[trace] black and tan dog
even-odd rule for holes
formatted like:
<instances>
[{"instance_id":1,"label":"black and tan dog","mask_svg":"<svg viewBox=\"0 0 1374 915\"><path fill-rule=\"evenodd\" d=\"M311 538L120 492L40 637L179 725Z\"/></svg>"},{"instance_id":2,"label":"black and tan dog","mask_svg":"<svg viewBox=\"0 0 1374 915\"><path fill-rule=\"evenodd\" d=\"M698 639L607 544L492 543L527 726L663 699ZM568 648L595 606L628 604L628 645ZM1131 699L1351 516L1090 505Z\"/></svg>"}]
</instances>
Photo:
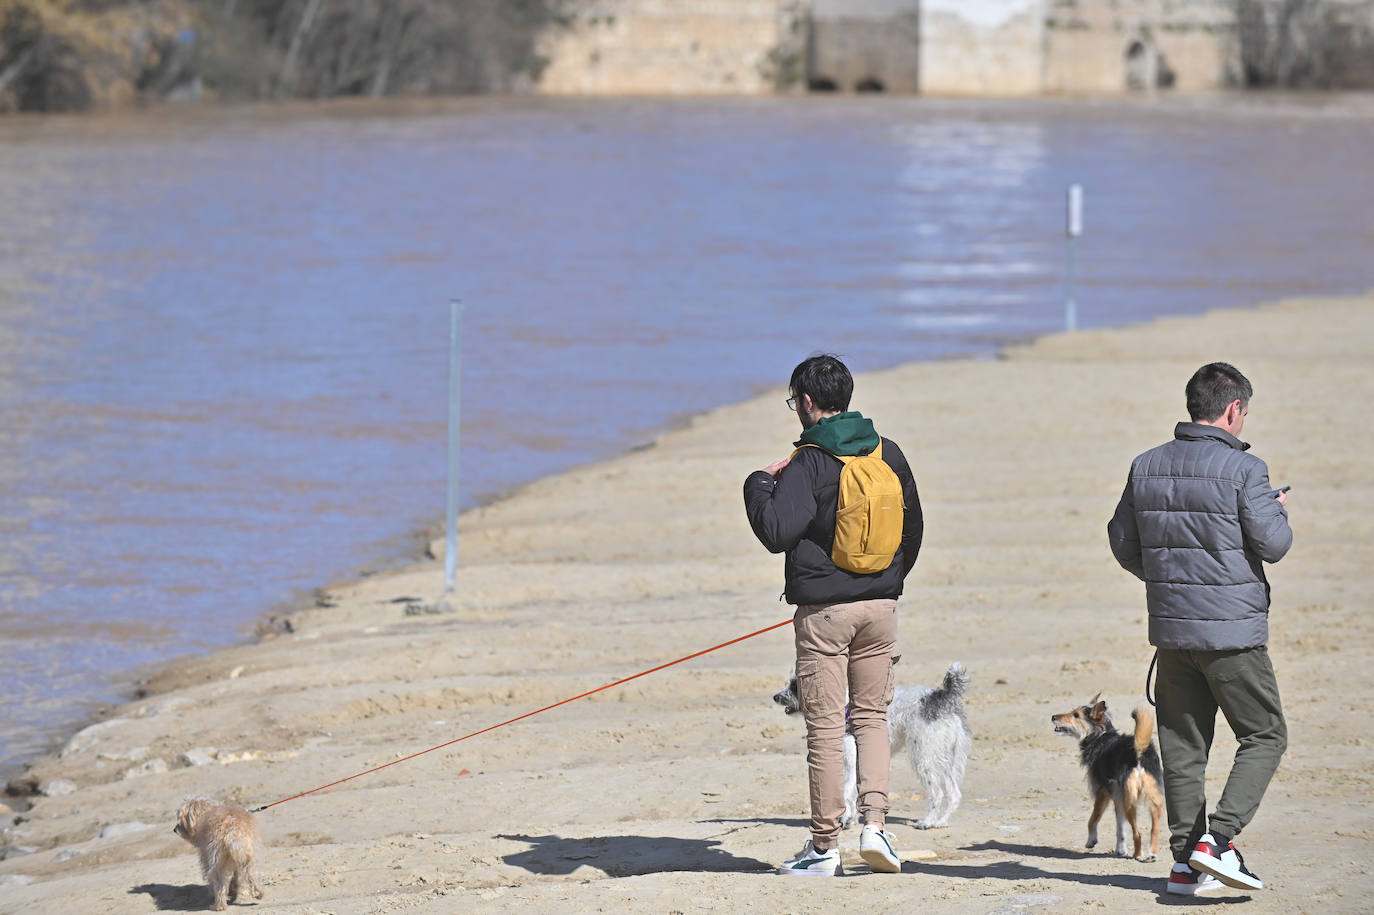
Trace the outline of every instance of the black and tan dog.
<instances>
[{"instance_id":1,"label":"black and tan dog","mask_svg":"<svg viewBox=\"0 0 1374 915\"><path fill-rule=\"evenodd\" d=\"M1094 800L1088 826L1087 849L1097 845L1097 825L1109 802L1114 803L1117 826L1116 855L1127 856L1127 825L1133 840L1133 856L1147 862L1156 860L1159 826L1163 806L1161 759L1152 742L1155 719L1152 710L1143 706L1132 712L1135 723L1134 736L1123 734L1115 729L1099 692L1090 703L1051 717L1056 733L1073 736L1079 741L1080 761L1085 769ZM1137 806L1142 799L1148 801L1151 814L1151 840L1149 856L1141 858L1142 838L1137 821Z\"/></svg>"}]
</instances>

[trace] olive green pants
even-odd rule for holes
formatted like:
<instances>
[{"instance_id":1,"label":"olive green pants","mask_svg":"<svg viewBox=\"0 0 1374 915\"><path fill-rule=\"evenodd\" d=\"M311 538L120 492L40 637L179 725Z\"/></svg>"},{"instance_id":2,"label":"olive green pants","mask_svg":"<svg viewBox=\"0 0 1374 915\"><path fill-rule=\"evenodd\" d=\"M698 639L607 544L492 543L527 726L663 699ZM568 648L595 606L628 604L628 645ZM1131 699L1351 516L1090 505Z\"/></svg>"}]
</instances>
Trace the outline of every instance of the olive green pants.
<instances>
[{"instance_id":1,"label":"olive green pants","mask_svg":"<svg viewBox=\"0 0 1374 915\"><path fill-rule=\"evenodd\" d=\"M1159 735L1167 811L1171 833L1170 846L1176 861L1186 862L1200 836L1207 831L1235 838L1253 818L1287 745L1287 731L1275 675L1265 645L1252 648L1222 651L1159 649L1156 690ZM1206 814L1205 771L1213 739L1218 708L1223 713L1239 744L1220 799L1209 821Z\"/></svg>"}]
</instances>

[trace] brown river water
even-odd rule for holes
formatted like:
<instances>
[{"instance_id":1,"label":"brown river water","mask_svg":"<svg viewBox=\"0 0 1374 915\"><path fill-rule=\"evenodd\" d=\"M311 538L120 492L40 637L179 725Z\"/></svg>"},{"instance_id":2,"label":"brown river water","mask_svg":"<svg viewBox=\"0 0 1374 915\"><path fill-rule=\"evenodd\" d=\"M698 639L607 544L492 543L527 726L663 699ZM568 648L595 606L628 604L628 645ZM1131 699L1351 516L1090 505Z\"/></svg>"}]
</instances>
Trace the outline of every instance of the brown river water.
<instances>
[{"instance_id":1,"label":"brown river water","mask_svg":"<svg viewBox=\"0 0 1374 915\"><path fill-rule=\"evenodd\" d=\"M397 561L443 513L449 299L464 299L462 504L471 505L548 473L622 452L693 412L782 388L794 362L818 348L842 353L859 372L917 359L992 355L1001 345L1063 327L1065 290L1064 191L1073 182L1085 187L1085 234L1076 243L1079 326L1108 326L1297 294L1345 293L1374 287L1374 105L1368 98L1316 96L1138 103L958 102L911 99L482 100L274 106L0 120L0 657L0 776L52 745L102 704L128 696L136 667L243 640L263 614L301 600L311 587Z\"/></svg>"}]
</instances>

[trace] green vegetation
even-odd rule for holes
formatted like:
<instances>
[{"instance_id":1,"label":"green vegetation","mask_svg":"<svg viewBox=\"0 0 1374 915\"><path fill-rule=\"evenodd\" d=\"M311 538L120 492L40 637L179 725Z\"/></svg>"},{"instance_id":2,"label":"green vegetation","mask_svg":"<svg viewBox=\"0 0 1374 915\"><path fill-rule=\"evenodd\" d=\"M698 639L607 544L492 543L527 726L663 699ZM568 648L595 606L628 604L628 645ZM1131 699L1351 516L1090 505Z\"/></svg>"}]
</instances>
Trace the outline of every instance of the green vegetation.
<instances>
[{"instance_id":1,"label":"green vegetation","mask_svg":"<svg viewBox=\"0 0 1374 915\"><path fill-rule=\"evenodd\" d=\"M157 0L121 3L79 2L75 0L0 0L0 110L68 110L85 108L98 103L118 103L135 99L142 88L153 86L177 52L178 36L193 23L193 7L185 0Z\"/></svg>"},{"instance_id":2,"label":"green vegetation","mask_svg":"<svg viewBox=\"0 0 1374 915\"><path fill-rule=\"evenodd\" d=\"M542 30L565 23L573 0L0 0L0 110L78 110L96 106L204 95L234 99L473 92L518 90L534 82L545 63L538 54L538 36Z\"/></svg>"}]
</instances>

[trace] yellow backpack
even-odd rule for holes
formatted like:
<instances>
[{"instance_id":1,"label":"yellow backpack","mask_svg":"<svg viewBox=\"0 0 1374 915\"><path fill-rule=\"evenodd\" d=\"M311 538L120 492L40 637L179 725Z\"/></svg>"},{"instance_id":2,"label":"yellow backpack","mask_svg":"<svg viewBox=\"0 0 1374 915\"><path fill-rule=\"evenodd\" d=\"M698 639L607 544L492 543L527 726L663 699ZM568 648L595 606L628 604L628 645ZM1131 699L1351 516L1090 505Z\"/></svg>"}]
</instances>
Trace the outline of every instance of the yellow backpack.
<instances>
[{"instance_id":1,"label":"yellow backpack","mask_svg":"<svg viewBox=\"0 0 1374 915\"><path fill-rule=\"evenodd\" d=\"M843 462L839 483L835 533L831 558L838 567L857 574L879 573L890 566L900 545L903 527L904 502L901 483L896 474L882 458L882 446L880 441L872 453L861 456L831 455ZM820 447L810 443L800 447Z\"/></svg>"}]
</instances>

